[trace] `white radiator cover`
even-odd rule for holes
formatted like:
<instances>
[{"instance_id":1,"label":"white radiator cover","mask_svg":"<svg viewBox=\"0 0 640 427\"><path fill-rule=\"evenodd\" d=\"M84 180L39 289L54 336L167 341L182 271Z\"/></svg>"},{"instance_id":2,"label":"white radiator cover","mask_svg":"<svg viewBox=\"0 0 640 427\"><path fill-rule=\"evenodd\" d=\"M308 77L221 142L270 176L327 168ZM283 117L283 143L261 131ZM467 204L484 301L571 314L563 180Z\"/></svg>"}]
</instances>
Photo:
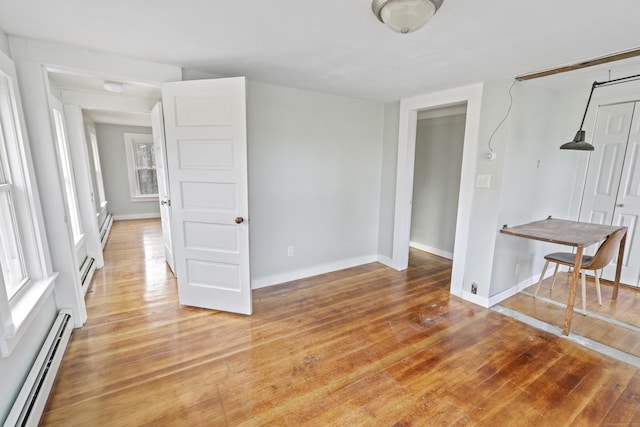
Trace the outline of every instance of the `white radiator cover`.
<instances>
[{"instance_id":1,"label":"white radiator cover","mask_svg":"<svg viewBox=\"0 0 640 427\"><path fill-rule=\"evenodd\" d=\"M42 416L60 366L73 329L72 314L70 310L61 309L42 347L5 422L3 427L26 426L37 426Z\"/></svg>"}]
</instances>

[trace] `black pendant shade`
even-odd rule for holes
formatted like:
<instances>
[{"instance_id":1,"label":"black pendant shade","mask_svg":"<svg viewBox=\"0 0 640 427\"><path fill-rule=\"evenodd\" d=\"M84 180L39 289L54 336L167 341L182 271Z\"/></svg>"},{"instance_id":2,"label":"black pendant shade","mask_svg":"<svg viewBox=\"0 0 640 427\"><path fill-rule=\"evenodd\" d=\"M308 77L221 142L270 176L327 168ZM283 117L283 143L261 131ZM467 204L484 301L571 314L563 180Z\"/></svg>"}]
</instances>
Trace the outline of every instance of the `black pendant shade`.
<instances>
[{"instance_id":1,"label":"black pendant shade","mask_svg":"<svg viewBox=\"0 0 640 427\"><path fill-rule=\"evenodd\" d=\"M573 140L561 145L559 149L587 151L594 151L594 146L591 144L585 141L585 132L583 127L587 113L592 97L594 90L597 87L621 83L630 80L636 80L640 79L640 74L620 78L602 82L593 82L591 90L580 126L579 130L577 131Z\"/></svg>"},{"instance_id":2,"label":"black pendant shade","mask_svg":"<svg viewBox=\"0 0 640 427\"><path fill-rule=\"evenodd\" d=\"M560 149L576 150L589 151L594 151L594 146L591 144L585 141L585 130L579 130L576 134L573 140L564 144L560 146Z\"/></svg>"}]
</instances>

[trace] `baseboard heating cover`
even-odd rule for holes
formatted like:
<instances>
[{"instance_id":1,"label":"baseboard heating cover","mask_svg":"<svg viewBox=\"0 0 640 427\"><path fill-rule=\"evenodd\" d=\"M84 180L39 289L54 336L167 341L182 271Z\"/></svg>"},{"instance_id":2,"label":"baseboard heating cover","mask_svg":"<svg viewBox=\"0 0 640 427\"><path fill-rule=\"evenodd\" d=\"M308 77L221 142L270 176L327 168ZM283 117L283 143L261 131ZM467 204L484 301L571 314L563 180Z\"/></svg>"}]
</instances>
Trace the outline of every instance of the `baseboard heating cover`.
<instances>
[{"instance_id":1,"label":"baseboard heating cover","mask_svg":"<svg viewBox=\"0 0 640 427\"><path fill-rule=\"evenodd\" d=\"M106 218L102 226L100 233L101 244L103 248L106 244L109 235L113 222L113 215L110 213L108 213Z\"/></svg>"},{"instance_id":2,"label":"baseboard heating cover","mask_svg":"<svg viewBox=\"0 0 640 427\"><path fill-rule=\"evenodd\" d=\"M87 257L81 268L81 286L85 295L91 282L93 276L96 269L95 262L95 258Z\"/></svg>"},{"instance_id":3,"label":"baseboard heating cover","mask_svg":"<svg viewBox=\"0 0 640 427\"><path fill-rule=\"evenodd\" d=\"M39 353L5 422L3 427L28 426L38 426L60 366L73 329L73 324L71 311L62 309L59 313Z\"/></svg>"}]
</instances>

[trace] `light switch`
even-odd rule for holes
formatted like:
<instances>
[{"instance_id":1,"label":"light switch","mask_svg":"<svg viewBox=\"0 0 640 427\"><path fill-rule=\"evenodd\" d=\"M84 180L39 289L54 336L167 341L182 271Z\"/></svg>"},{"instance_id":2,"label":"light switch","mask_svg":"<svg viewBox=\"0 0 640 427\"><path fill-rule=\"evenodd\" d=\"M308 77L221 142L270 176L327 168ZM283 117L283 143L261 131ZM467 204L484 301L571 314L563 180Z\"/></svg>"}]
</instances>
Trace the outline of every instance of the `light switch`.
<instances>
[{"instance_id":1,"label":"light switch","mask_svg":"<svg viewBox=\"0 0 640 427\"><path fill-rule=\"evenodd\" d=\"M488 175L477 175L476 178L476 187L479 188L490 188L491 175L487 174Z\"/></svg>"}]
</instances>

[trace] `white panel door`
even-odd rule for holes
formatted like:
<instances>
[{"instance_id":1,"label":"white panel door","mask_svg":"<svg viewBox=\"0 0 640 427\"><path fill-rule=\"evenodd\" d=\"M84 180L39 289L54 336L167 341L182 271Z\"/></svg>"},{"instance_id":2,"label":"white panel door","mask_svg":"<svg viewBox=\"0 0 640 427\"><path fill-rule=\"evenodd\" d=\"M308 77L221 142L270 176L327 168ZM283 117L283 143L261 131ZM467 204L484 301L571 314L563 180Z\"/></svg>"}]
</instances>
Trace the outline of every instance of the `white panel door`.
<instances>
[{"instance_id":1,"label":"white panel door","mask_svg":"<svg viewBox=\"0 0 640 427\"><path fill-rule=\"evenodd\" d=\"M611 224L618 191L625 153L633 112L633 103L627 103L599 107L592 143L595 147L589 162L583 205L580 218L582 221L601 224Z\"/></svg>"},{"instance_id":2,"label":"white panel door","mask_svg":"<svg viewBox=\"0 0 640 427\"><path fill-rule=\"evenodd\" d=\"M596 150L591 154L580 220L593 223L606 224L625 225L629 227L626 243L624 261L620 282L637 287L640 268L640 258L634 243L636 231L637 216L640 210L637 199L639 195L638 158L634 159L634 145L638 146L639 123L636 102L625 103L599 107L594 133L593 144ZM615 280L615 259L614 262L603 270L602 277L608 280ZM586 252L592 255L595 251L595 247ZM633 134L636 142L632 144Z\"/></svg>"},{"instance_id":3,"label":"white panel door","mask_svg":"<svg viewBox=\"0 0 640 427\"><path fill-rule=\"evenodd\" d=\"M180 304L247 314L252 312L249 253L245 77L235 78L168 83L163 85L163 98L166 136L167 168L172 199L172 223L173 249Z\"/></svg>"},{"instance_id":4,"label":"white panel door","mask_svg":"<svg viewBox=\"0 0 640 427\"><path fill-rule=\"evenodd\" d=\"M627 145L618 194L613 214L613 225L624 225L628 227L624 260L621 276L621 282L635 286L639 286L640 274L640 235L638 231L640 212L640 102L636 102ZM604 271L604 278L611 279L615 277L615 264L610 264Z\"/></svg>"},{"instance_id":5,"label":"white panel door","mask_svg":"<svg viewBox=\"0 0 640 427\"><path fill-rule=\"evenodd\" d=\"M160 211L166 261L171 270L175 272L171 232L171 199L169 189L168 174L166 170L166 151L164 133L164 121L163 116L162 105L159 101L151 111L152 131L154 148L156 172L157 176Z\"/></svg>"}]
</instances>

